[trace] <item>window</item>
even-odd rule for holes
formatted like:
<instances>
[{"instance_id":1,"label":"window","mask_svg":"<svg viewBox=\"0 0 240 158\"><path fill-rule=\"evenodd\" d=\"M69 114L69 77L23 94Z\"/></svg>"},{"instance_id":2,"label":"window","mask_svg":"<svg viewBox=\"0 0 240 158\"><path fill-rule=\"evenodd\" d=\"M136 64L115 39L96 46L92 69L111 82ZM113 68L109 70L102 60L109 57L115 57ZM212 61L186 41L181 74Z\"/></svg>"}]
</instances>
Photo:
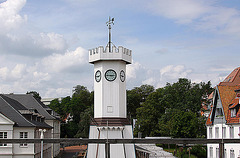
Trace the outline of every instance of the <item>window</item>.
<instances>
[{"instance_id":1,"label":"window","mask_svg":"<svg viewBox=\"0 0 240 158\"><path fill-rule=\"evenodd\" d=\"M7 132L0 132L0 138L5 139L7 139ZM7 146L7 144L4 144L2 143L1 142L0 147L3 146Z\"/></svg>"},{"instance_id":2,"label":"window","mask_svg":"<svg viewBox=\"0 0 240 158\"><path fill-rule=\"evenodd\" d=\"M231 117L236 117L236 109L234 108L235 109L231 109Z\"/></svg>"},{"instance_id":3,"label":"window","mask_svg":"<svg viewBox=\"0 0 240 158\"><path fill-rule=\"evenodd\" d=\"M232 126L229 128L230 138L234 138L234 127Z\"/></svg>"},{"instance_id":4,"label":"window","mask_svg":"<svg viewBox=\"0 0 240 158\"><path fill-rule=\"evenodd\" d=\"M230 152L230 158L235 158L234 150L231 149Z\"/></svg>"},{"instance_id":5,"label":"window","mask_svg":"<svg viewBox=\"0 0 240 158\"><path fill-rule=\"evenodd\" d=\"M210 147L210 152L209 150L210 158L213 158L213 147Z\"/></svg>"},{"instance_id":6,"label":"window","mask_svg":"<svg viewBox=\"0 0 240 158\"><path fill-rule=\"evenodd\" d=\"M222 109L223 108L217 108L216 111L216 116L218 117L222 117L223 116Z\"/></svg>"},{"instance_id":7,"label":"window","mask_svg":"<svg viewBox=\"0 0 240 158\"><path fill-rule=\"evenodd\" d=\"M239 134L238 134L240 138L240 126L239 128Z\"/></svg>"},{"instance_id":8,"label":"window","mask_svg":"<svg viewBox=\"0 0 240 158\"><path fill-rule=\"evenodd\" d=\"M219 148L216 148L216 158L219 158Z\"/></svg>"},{"instance_id":9,"label":"window","mask_svg":"<svg viewBox=\"0 0 240 158\"><path fill-rule=\"evenodd\" d=\"M226 138L226 127L223 127L223 133L222 138Z\"/></svg>"},{"instance_id":10,"label":"window","mask_svg":"<svg viewBox=\"0 0 240 158\"><path fill-rule=\"evenodd\" d=\"M219 138L219 127L215 127L215 138Z\"/></svg>"},{"instance_id":11,"label":"window","mask_svg":"<svg viewBox=\"0 0 240 158\"><path fill-rule=\"evenodd\" d=\"M20 139L24 139L28 138L28 132L20 132ZM26 146L27 146L26 142L25 144L20 144L20 146L23 146L21 147Z\"/></svg>"},{"instance_id":12,"label":"window","mask_svg":"<svg viewBox=\"0 0 240 158\"><path fill-rule=\"evenodd\" d=\"M212 127L210 127L209 130L209 138L212 138Z\"/></svg>"}]
</instances>

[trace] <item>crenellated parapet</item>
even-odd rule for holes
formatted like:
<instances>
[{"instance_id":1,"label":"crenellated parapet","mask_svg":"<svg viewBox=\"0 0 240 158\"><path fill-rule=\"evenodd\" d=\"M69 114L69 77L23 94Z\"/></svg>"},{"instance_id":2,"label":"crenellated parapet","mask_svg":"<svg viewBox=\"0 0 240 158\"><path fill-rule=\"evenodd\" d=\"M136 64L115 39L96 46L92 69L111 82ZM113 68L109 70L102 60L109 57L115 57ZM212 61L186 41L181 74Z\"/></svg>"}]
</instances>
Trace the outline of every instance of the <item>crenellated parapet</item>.
<instances>
[{"instance_id":1,"label":"crenellated parapet","mask_svg":"<svg viewBox=\"0 0 240 158\"><path fill-rule=\"evenodd\" d=\"M110 53L108 45L104 50L104 47L102 46L98 46L100 47L89 50L89 63L92 63L103 60L120 60L124 61L128 64L131 64L132 62L132 51L128 49L121 46L117 47L113 46Z\"/></svg>"}]
</instances>

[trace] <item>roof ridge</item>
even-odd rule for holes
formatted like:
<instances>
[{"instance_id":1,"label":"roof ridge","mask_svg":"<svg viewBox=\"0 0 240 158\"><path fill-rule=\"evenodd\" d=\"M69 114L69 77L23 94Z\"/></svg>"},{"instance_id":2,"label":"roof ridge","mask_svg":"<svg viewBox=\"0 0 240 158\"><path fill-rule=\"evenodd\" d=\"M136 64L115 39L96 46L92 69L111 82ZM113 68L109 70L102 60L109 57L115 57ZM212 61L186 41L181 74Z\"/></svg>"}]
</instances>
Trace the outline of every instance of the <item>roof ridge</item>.
<instances>
[{"instance_id":1,"label":"roof ridge","mask_svg":"<svg viewBox=\"0 0 240 158\"><path fill-rule=\"evenodd\" d=\"M17 112L17 114L18 114L25 120L29 123L33 125L33 126L37 126L36 125L27 120L24 116L21 116L23 115L19 113L20 112L15 109L16 108L11 107L13 106L9 104L2 96L1 94L0 96L4 101L6 103L15 111Z\"/></svg>"}]
</instances>

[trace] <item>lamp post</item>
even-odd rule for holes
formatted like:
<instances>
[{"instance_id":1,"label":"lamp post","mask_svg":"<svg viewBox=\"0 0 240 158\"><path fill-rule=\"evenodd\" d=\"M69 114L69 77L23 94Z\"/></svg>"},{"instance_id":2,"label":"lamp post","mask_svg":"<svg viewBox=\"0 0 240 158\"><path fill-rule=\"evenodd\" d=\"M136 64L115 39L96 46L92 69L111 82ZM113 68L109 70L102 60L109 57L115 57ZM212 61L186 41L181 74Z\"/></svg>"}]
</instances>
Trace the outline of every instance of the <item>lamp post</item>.
<instances>
[{"instance_id":1,"label":"lamp post","mask_svg":"<svg viewBox=\"0 0 240 158\"><path fill-rule=\"evenodd\" d=\"M222 115L222 140L220 144L219 143L220 154L220 158L224 158L224 148L223 135L223 116L225 115Z\"/></svg>"},{"instance_id":2,"label":"lamp post","mask_svg":"<svg viewBox=\"0 0 240 158\"><path fill-rule=\"evenodd\" d=\"M39 129L41 142L41 158L43 158L43 144L44 134L42 133L46 132L46 129Z\"/></svg>"}]
</instances>

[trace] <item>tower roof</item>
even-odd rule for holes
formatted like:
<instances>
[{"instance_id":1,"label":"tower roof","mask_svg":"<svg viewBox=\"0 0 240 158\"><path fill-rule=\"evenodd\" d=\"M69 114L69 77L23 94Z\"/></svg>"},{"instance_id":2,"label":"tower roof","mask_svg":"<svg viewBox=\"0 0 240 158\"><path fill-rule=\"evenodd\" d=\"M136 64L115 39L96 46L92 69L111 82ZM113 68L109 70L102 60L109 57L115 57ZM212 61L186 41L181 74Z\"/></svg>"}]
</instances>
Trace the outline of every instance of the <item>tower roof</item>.
<instances>
[{"instance_id":1,"label":"tower roof","mask_svg":"<svg viewBox=\"0 0 240 158\"><path fill-rule=\"evenodd\" d=\"M102 46L99 47L94 49L89 50L89 63L93 63L98 61L115 60L115 61L118 60L126 62L127 64L131 64L132 62L132 51L128 49L121 46L117 47L113 46L110 52L108 45L104 50L104 47Z\"/></svg>"}]
</instances>

